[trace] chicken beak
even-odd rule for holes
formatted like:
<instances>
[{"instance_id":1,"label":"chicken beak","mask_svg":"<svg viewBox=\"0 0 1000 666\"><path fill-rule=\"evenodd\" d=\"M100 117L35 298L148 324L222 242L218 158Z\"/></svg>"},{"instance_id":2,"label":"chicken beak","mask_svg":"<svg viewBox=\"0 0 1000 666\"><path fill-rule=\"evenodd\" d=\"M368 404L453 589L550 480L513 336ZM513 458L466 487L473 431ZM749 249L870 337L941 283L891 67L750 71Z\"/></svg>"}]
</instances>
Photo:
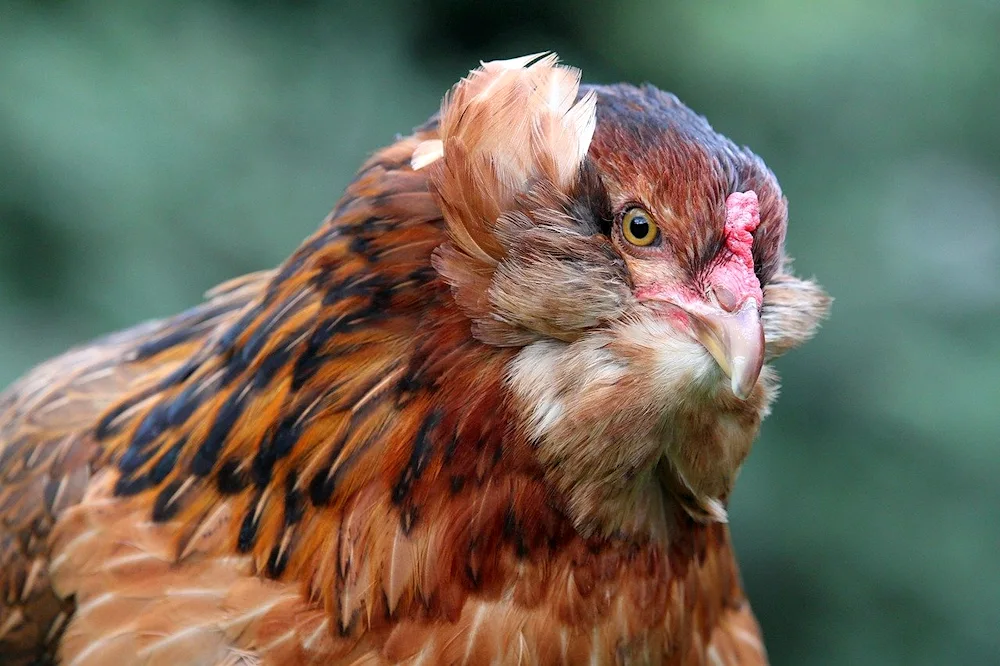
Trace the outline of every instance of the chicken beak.
<instances>
[{"instance_id":1,"label":"chicken beak","mask_svg":"<svg viewBox=\"0 0 1000 666\"><path fill-rule=\"evenodd\" d=\"M762 368L764 353L764 335L756 301L749 298L736 312L727 312L721 308L697 312L690 312L693 332L698 341L704 346L717 362L721 370L730 378L732 391L742 401L748 397L756 384Z\"/></svg>"}]
</instances>

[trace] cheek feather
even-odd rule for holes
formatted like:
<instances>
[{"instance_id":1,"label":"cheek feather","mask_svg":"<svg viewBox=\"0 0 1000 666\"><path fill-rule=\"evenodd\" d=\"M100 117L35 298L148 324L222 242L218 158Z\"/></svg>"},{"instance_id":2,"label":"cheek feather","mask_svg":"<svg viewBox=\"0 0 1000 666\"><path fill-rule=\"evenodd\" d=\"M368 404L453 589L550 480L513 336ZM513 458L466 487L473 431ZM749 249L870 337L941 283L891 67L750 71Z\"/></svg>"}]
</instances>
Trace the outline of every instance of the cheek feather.
<instances>
[{"instance_id":1,"label":"cheek feather","mask_svg":"<svg viewBox=\"0 0 1000 666\"><path fill-rule=\"evenodd\" d=\"M561 387L556 378L559 370L558 363L560 350L564 347L563 343L552 341L540 341L527 346L518 353L508 371L508 381L517 396L529 407L527 417L528 432L533 440L538 440L555 427L564 415L564 408Z\"/></svg>"},{"instance_id":2,"label":"cheek feather","mask_svg":"<svg viewBox=\"0 0 1000 666\"><path fill-rule=\"evenodd\" d=\"M615 329L617 338L611 347L623 358L628 360L633 371L646 376L648 383L648 398L657 417L665 411L676 407L676 403L687 398L687 389L704 381L709 384L717 377L716 364L704 347L680 331L687 330L675 326L661 318L648 317L635 320ZM677 315L686 318L680 311Z\"/></svg>"}]
</instances>

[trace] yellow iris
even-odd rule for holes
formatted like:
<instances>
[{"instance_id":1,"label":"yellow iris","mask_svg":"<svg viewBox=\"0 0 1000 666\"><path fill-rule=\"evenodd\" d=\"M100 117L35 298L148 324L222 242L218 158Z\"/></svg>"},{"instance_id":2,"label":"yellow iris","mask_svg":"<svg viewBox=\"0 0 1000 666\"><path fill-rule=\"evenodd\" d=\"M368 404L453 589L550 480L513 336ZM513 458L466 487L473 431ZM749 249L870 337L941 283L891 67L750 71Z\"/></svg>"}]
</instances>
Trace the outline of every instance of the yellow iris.
<instances>
[{"instance_id":1,"label":"yellow iris","mask_svg":"<svg viewBox=\"0 0 1000 666\"><path fill-rule=\"evenodd\" d=\"M658 230L646 211L641 208L635 207L628 210L625 214L622 220L622 232L626 240L630 243L637 246L647 246L653 243L656 239L658 234Z\"/></svg>"}]
</instances>

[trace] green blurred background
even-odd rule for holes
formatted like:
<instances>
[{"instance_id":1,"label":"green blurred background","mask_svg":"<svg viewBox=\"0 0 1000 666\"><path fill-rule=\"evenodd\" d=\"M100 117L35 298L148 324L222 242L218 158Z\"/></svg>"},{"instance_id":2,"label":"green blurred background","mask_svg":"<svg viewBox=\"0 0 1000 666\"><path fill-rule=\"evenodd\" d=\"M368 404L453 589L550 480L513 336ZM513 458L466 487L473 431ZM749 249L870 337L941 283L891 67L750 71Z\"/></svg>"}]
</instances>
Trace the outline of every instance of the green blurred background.
<instances>
[{"instance_id":1,"label":"green blurred background","mask_svg":"<svg viewBox=\"0 0 1000 666\"><path fill-rule=\"evenodd\" d=\"M232 275L274 265L318 224L364 157L434 112L441 94L479 60L553 49L593 81L652 81L708 116L717 129L761 153L780 178L791 205L790 249L800 274L816 276L836 298L832 316L815 341L780 362L785 389L741 477L731 516L746 581L775 664L1000 664L1000 340L1000 3L995 1L677 2L638 0L589 5L550 0L381 2L350 8L314 2L19 2L0 0L0 384L77 341L193 305L204 290Z\"/></svg>"}]
</instances>

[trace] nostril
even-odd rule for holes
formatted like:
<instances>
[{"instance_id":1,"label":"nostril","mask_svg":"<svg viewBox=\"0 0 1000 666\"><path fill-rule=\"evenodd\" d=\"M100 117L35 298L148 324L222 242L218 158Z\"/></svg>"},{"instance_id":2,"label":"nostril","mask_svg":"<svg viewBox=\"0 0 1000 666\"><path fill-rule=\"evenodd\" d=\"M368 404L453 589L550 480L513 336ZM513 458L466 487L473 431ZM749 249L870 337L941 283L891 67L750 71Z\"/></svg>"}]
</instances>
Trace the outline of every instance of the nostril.
<instances>
[{"instance_id":1,"label":"nostril","mask_svg":"<svg viewBox=\"0 0 1000 666\"><path fill-rule=\"evenodd\" d=\"M711 288L718 303L726 312L732 312L736 311L739 305L737 297L732 291L725 287L720 285L717 285Z\"/></svg>"}]
</instances>

